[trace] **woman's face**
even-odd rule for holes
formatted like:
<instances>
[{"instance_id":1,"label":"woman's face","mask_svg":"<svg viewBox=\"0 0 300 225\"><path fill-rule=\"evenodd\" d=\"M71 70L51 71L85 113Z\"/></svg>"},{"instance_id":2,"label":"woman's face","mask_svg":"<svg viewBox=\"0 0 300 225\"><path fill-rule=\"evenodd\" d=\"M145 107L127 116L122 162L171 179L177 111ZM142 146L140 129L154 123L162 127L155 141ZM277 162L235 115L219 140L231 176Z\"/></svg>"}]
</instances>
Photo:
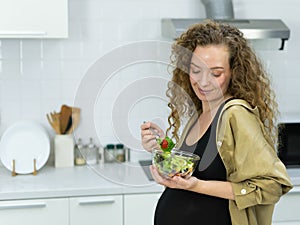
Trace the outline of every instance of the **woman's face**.
<instances>
[{"instance_id":1,"label":"woman's face","mask_svg":"<svg viewBox=\"0 0 300 225\"><path fill-rule=\"evenodd\" d=\"M229 53L226 47L222 45L212 45L204 47L198 46L195 50L191 60L189 75L190 75L190 81L193 89L196 94L201 101L208 101L210 102L222 99L222 98L226 97L227 90L231 77L231 73L229 63Z\"/></svg>"}]
</instances>

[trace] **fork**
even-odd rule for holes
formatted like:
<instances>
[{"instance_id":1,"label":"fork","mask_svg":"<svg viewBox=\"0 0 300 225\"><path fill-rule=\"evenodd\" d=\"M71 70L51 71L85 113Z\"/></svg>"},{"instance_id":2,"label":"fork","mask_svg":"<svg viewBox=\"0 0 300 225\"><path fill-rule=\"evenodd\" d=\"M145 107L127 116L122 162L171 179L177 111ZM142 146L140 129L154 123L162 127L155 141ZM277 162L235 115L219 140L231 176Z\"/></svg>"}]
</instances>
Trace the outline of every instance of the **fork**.
<instances>
[{"instance_id":1,"label":"fork","mask_svg":"<svg viewBox=\"0 0 300 225\"><path fill-rule=\"evenodd\" d=\"M155 136L156 141L159 137L160 139L160 136L158 132L154 129L151 127L149 127L149 129L151 132L151 133L155 135ZM143 121L144 125L146 122L147 121Z\"/></svg>"}]
</instances>

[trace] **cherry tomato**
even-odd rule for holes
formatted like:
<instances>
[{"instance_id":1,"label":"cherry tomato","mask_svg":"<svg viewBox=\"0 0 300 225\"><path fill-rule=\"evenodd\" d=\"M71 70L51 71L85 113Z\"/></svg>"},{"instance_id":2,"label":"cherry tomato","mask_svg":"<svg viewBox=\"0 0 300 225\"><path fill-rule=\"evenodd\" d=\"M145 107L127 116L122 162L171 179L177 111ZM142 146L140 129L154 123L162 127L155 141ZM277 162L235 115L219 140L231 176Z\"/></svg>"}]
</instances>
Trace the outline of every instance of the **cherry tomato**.
<instances>
[{"instance_id":1,"label":"cherry tomato","mask_svg":"<svg viewBox=\"0 0 300 225\"><path fill-rule=\"evenodd\" d=\"M168 141L165 139L164 139L161 144L161 148L163 149L167 149L168 147Z\"/></svg>"}]
</instances>

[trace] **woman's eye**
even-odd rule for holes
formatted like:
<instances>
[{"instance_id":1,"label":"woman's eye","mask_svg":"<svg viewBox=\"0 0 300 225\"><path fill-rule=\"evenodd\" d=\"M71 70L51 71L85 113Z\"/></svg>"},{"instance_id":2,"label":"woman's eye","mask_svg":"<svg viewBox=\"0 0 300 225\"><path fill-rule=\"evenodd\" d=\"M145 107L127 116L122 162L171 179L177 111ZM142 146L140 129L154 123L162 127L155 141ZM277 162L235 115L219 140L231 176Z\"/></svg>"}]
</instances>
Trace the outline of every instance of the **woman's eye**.
<instances>
[{"instance_id":1,"label":"woman's eye","mask_svg":"<svg viewBox=\"0 0 300 225\"><path fill-rule=\"evenodd\" d=\"M221 76L222 72L211 72L211 75L215 77L217 77Z\"/></svg>"},{"instance_id":2,"label":"woman's eye","mask_svg":"<svg viewBox=\"0 0 300 225\"><path fill-rule=\"evenodd\" d=\"M198 74L202 71L198 70L192 70L192 73L194 74Z\"/></svg>"},{"instance_id":3,"label":"woman's eye","mask_svg":"<svg viewBox=\"0 0 300 225\"><path fill-rule=\"evenodd\" d=\"M190 72L194 74L197 74L201 73L201 69L197 68L192 66L191 68L190 66Z\"/></svg>"}]
</instances>

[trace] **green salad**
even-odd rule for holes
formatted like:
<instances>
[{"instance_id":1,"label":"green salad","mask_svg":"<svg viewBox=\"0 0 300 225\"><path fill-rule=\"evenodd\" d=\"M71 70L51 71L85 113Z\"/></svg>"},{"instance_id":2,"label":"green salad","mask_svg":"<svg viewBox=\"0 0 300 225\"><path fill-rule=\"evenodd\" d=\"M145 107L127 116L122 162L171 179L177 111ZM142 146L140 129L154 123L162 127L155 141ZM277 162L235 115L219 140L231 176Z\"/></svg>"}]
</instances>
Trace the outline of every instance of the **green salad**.
<instances>
[{"instance_id":1,"label":"green salad","mask_svg":"<svg viewBox=\"0 0 300 225\"><path fill-rule=\"evenodd\" d=\"M180 176L184 177L189 175L190 176L194 170L195 163L200 159L199 156L186 152L179 151L173 150L175 145L171 138L170 139L167 135L164 139L158 138L157 141L160 147L160 150L155 150L153 158L153 163L157 168L159 173L163 176L167 177Z\"/></svg>"},{"instance_id":2,"label":"green salad","mask_svg":"<svg viewBox=\"0 0 300 225\"><path fill-rule=\"evenodd\" d=\"M192 158L187 156L179 155L173 152L167 152L157 151L154 153L153 162L154 164L157 168L159 173L163 176L167 177L180 176L184 177L191 174L193 172L195 163L195 159Z\"/></svg>"}]
</instances>

